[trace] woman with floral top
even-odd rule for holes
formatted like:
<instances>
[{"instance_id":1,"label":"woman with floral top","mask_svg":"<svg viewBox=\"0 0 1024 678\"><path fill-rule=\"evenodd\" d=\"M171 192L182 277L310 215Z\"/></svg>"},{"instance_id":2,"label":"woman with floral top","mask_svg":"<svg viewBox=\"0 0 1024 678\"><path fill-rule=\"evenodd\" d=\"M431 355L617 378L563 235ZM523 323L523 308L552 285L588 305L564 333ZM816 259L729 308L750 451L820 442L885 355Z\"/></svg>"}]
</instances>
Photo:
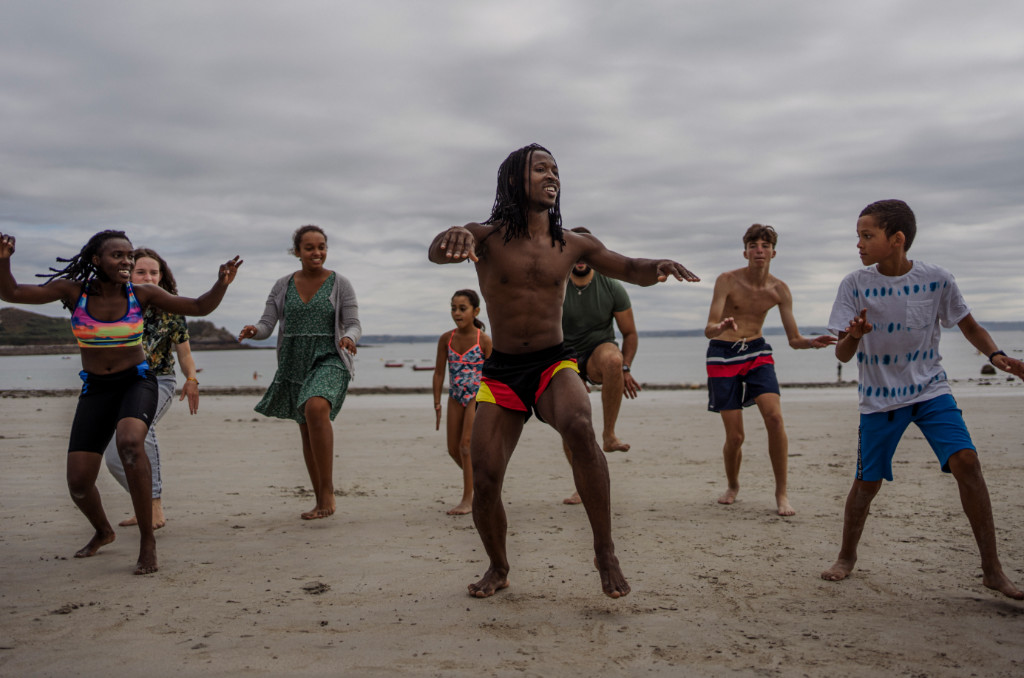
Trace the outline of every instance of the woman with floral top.
<instances>
[{"instance_id":1,"label":"woman with floral top","mask_svg":"<svg viewBox=\"0 0 1024 678\"><path fill-rule=\"evenodd\" d=\"M157 380L159 392L156 412L145 439L145 450L152 469L152 517L154 530L163 527L166 521L162 506L162 484L160 454L156 434L156 426L171 404L176 386L175 367L175 352L186 379L178 401L188 399L190 414L197 413L199 397L195 363L190 348L188 327L183 316L166 312L151 306L145 310L143 344L146 359ZM155 284L173 294L177 294L176 282L167 262L152 249L139 248L133 251L132 284ZM104 455L108 470L127 491L128 481L113 439L106 449ZM138 524L134 515L118 524L124 526Z\"/></svg>"}]
</instances>

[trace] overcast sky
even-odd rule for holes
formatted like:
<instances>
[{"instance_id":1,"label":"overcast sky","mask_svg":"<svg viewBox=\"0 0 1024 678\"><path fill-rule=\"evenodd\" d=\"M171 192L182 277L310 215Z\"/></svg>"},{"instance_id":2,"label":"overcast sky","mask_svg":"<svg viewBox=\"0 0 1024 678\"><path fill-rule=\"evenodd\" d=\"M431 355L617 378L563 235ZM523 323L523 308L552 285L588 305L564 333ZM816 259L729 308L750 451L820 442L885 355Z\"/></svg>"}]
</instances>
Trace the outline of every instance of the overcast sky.
<instances>
[{"instance_id":1,"label":"overcast sky","mask_svg":"<svg viewBox=\"0 0 1024 678\"><path fill-rule=\"evenodd\" d=\"M916 211L920 230L910 256L942 265L954 272L976 317L983 321L1024 319L1024 2L875 1L839 2L448 1L300 2L33 2L0 4L0 231L18 236L13 272L21 283L79 249L98 229L124 229L136 245L152 247L169 259L183 294L195 296L209 288L219 263L239 253L246 261L213 321L234 331L258 319L273 281L298 267L286 252L295 227L314 222L329 232L329 266L352 279L366 334L439 334L450 327L448 301L455 288L478 287L472 265L436 266L426 261L427 244L444 227L487 218L493 201L497 167L510 151L533 141L551 148L560 167L565 226L586 225L609 246L631 256L674 257L703 278L700 284L673 283L630 290L641 331L703 327L716 274L743 265L741 235L752 222L772 223L781 235L772 271L791 285L800 326L824 326L841 276L859 266L854 227L860 209L879 198L902 197ZM34 309L59 316L58 304Z\"/></svg>"}]
</instances>

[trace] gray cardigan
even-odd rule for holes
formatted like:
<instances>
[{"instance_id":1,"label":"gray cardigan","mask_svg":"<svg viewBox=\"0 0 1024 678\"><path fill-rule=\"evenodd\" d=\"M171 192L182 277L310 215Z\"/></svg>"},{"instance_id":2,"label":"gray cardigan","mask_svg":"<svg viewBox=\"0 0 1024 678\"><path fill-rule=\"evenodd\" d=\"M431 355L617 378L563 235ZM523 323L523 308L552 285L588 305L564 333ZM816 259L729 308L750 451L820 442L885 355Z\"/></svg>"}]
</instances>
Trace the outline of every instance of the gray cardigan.
<instances>
[{"instance_id":1,"label":"gray cardigan","mask_svg":"<svg viewBox=\"0 0 1024 678\"><path fill-rule=\"evenodd\" d=\"M335 346L350 375L354 378L353 356L340 346L340 341L346 336L357 344L362 334L361 326L358 316L358 306L354 290L348 279L335 272L335 280L331 293L330 300L335 312ZM257 332L253 339L260 340L268 338L272 333L276 324L281 323L277 338L277 349L279 357L285 326L284 304L289 282L294 274L289 274L276 281L268 297L264 313L256 326Z\"/></svg>"}]
</instances>

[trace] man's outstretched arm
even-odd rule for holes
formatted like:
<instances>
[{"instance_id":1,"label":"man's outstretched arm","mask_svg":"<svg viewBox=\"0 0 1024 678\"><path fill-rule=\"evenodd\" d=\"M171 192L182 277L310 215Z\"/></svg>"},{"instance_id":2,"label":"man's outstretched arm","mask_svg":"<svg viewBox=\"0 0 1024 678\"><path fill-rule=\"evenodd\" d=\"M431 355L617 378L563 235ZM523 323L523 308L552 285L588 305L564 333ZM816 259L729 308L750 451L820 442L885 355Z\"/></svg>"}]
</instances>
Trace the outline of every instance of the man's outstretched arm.
<instances>
[{"instance_id":1,"label":"man's outstretched arm","mask_svg":"<svg viewBox=\"0 0 1024 678\"><path fill-rule=\"evenodd\" d=\"M630 258L607 249L597 238L587 234L576 234L577 237L584 239L583 251L580 259L606 276L641 286L650 286L667 280L670 276L680 281L699 282L701 279L677 262L667 259L652 259Z\"/></svg>"},{"instance_id":2,"label":"man's outstretched arm","mask_svg":"<svg viewBox=\"0 0 1024 678\"><path fill-rule=\"evenodd\" d=\"M800 333L794 316L791 292L785 284L781 283L780 301L778 305L783 326L790 346L795 349L815 349L822 348L836 343L836 338L831 335L823 335L812 338L805 337Z\"/></svg>"}]
</instances>

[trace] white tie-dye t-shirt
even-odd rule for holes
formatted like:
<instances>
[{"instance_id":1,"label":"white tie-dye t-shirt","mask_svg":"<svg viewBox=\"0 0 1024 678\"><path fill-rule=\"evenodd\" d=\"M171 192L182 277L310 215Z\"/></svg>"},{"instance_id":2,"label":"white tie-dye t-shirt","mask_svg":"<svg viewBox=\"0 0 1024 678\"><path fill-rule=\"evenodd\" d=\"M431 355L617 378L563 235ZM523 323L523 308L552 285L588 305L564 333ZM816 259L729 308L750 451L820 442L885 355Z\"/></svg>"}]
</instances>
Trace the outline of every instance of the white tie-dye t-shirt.
<instances>
[{"instance_id":1,"label":"white tie-dye t-shirt","mask_svg":"<svg viewBox=\"0 0 1024 678\"><path fill-rule=\"evenodd\" d=\"M835 334L845 330L862 309L867 309L866 319L874 328L861 339L856 356L859 373L859 412L864 413L883 412L930 399L951 391L947 382L939 351L940 325L950 329L970 313L952 274L937 266L914 260L910 273L896 277L882 275L874 266L853 272L843 279L830 315L828 329Z\"/></svg>"}]
</instances>

